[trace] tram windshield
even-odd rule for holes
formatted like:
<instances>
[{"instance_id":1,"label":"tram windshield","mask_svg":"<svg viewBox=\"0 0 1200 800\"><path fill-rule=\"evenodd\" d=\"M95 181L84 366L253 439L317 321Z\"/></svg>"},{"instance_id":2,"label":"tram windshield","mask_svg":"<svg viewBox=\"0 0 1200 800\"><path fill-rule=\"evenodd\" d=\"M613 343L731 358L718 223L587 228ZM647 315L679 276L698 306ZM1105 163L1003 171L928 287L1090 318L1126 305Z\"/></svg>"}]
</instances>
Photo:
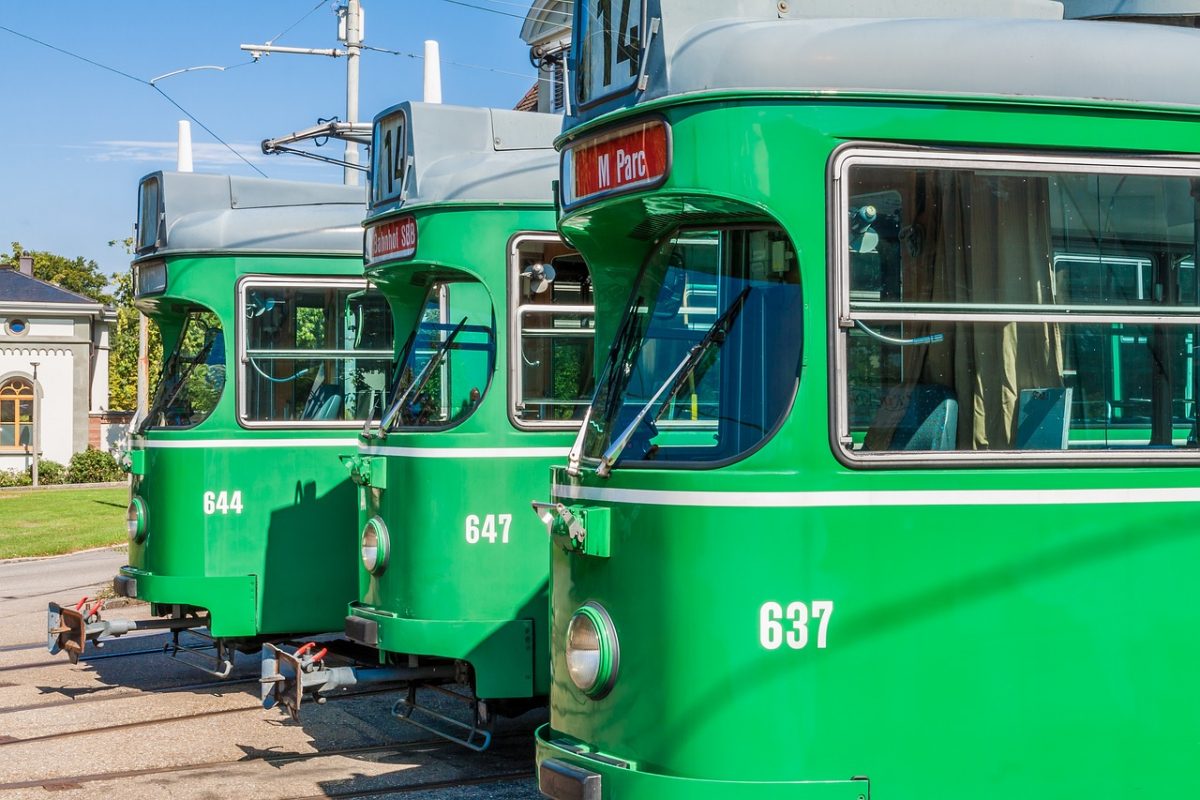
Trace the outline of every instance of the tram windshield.
<instances>
[{"instance_id":1,"label":"tram windshield","mask_svg":"<svg viewBox=\"0 0 1200 800\"><path fill-rule=\"evenodd\" d=\"M920 157L897 154L889 158L870 157L848 169L848 201L843 208L842 308L849 322L839 338L846 369L839 375L843 446L852 451L1056 451L1072 457L1142 451L1139 456L1198 446L1196 403L1200 385L1195 355L1200 335L1200 298L1195 265L1200 171L1160 162L1129 165L1084 158L1059 162L1043 157L999 165L996 155L955 155L927 165Z\"/></svg>"},{"instance_id":2,"label":"tram windshield","mask_svg":"<svg viewBox=\"0 0 1200 800\"><path fill-rule=\"evenodd\" d=\"M384 431L447 428L466 420L480 404L487 391L495 361L495 323L490 296L482 284L475 282L438 282L432 287L423 310L401 354L400 367L396 372L381 426Z\"/></svg>"},{"instance_id":3,"label":"tram windshield","mask_svg":"<svg viewBox=\"0 0 1200 800\"><path fill-rule=\"evenodd\" d=\"M241 420L250 426L297 427L354 426L367 418L386 388L392 360L392 317L385 298L378 290L366 287L361 280L255 278L242 284L240 303L242 318L242 355Z\"/></svg>"},{"instance_id":4,"label":"tram windshield","mask_svg":"<svg viewBox=\"0 0 1200 800\"><path fill-rule=\"evenodd\" d=\"M173 349L165 359L152 403L146 417L138 428L139 434L151 428L187 428L198 424L210 415L220 398L226 381L225 343L221 323L216 315L207 311L193 310L185 316Z\"/></svg>"},{"instance_id":5,"label":"tram windshield","mask_svg":"<svg viewBox=\"0 0 1200 800\"><path fill-rule=\"evenodd\" d=\"M733 458L752 449L769 435L792 400L798 375L801 335L799 268L796 253L783 231L776 227L733 227L714 230L682 230L664 240L643 268L613 344L607 366L599 382L583 433L582 456L600 460L602 471L615 464L716 462Z\"/></svg>"}]
</instances>

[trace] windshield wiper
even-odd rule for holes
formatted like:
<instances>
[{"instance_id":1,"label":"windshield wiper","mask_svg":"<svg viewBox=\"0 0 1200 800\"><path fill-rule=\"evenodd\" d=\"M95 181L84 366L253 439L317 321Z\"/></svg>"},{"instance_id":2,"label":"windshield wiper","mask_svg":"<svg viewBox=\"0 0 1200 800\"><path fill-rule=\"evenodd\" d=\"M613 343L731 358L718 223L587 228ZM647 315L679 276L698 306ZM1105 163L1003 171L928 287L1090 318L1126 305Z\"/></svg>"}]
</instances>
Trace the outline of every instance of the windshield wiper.
<instances>
[{"instance_id":1,"label":"windshield wiper","mask_svg":"<svg viewBox=\"0 0 1200 800\"><path fill-rule=\"evenodd\" d=\"M469 318L464 316L460 322L441 344L422 370L397 399L393 403L381 421L380 428L381 432L388 432L407 400L410 396L419 395L433 375L434 371L446 354L456 337L463 330ZM415 340L412 348L415 353Z\"/></svg>"},{"instance_id":2,"label":"windshield wiper","mask_svg":"<svg viewBox=\"0 0 1200 800\"><path fill-rule=\"evenodd\" d=\"M211 329L205 332L205 342L202 348L194 357L190 358L187 368L183 371L168 397L165 391L157 397L156 401L150 409L138 432L140 434L145 432L157 415L164 414L179 395L191 375L200 364L206 362L207 357L215 342L215 335L209 336ZM176 351L168 362L168 366L177 366L179 358ZM181 343L183 338L185 332L181 332Z\"/></svg>"},{"instance_id":3,"label":"windshield wiper","mask_svg":"<svg viewBox=\"0 0 1200 800\"><path fill-rule=\"evenodd\" d=\"M746 286L678 364L655 393L639 410L629 424L602 455L596 474L601 477L607 477L626 446L645 419L651 408L663 397L659 413L655 417L656 421L669 402L685 384L686 380L710 349L723 344L733 324L743 307L751 288Z\"/></svg>"},{"instance_id":4,"label":"windshield wiper","mask_svg":"<svg viewBox=\"0 0 1200 800\"><path fill-rule=\"evenodd\" d=\"M622 321L611 346L607 364L608 372L603 376L605 411L605 417L609 418L612 405L612 396L618 375L622 370L617 363L618 356L623 353L632 340L632 332L638 328L634 323L637 311L641 306L643 298L638 296ZM593 413L595 398L599 395L598 391L593 397L593 403L589 404L581 423L577 436L568 454L567 474L573 477L579 475L580 463L584 444ZM627 363L629 359L621 359Z\"/></svg>"}]
</instances>

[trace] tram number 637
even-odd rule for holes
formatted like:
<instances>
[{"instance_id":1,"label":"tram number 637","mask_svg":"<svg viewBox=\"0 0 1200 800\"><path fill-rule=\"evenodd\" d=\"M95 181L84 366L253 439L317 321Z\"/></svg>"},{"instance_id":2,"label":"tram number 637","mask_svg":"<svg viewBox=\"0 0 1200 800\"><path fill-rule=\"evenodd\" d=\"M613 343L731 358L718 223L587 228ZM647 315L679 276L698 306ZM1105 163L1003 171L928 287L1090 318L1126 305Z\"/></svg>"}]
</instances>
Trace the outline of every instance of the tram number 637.
<instances>
[{"instance_id":1,"label":"tram number 637","mask_svg":"<svg viewBox=\"0 0 1200 800\"><path fill-rule=\"evenodd\" d=\"M829 620L835 607L832 600L816 600L808 604L798 601L789 603L785 609L782 604L772 601L765 602L760 609L760 643L765 649L776 650L786 643L792 649L803 649L810 644L812 627L816 627L815 645L819 649L826 649L826 637Z\"/></svg>"},{"instance_id":2,"label":"tram number 637","mask_svg":"<svg viewBox=\"0 0 1200 800\"><path fill-rule=\"evenodd\" d=\"M203 494L203 514L212 515L218 512L225 516L232 512L240 515L243 510L241 490L236 490L232 492L224 491L217 492L208 491Z\"/></svg>"},{"instance_id":3,"label":"tram number 637","mask_svg":"<svg viewBox=\"0 0 1200 800\"><path fill-rule=\"evenodd\" d=\"M468 544L477 544L483 539L494 544L499 536L500 543L505 544L509 543L509 530L512 518L512 514L486 514L482 519L477 515L468 515L465 522L465 537Z\"/></svg>"}]
</instances>

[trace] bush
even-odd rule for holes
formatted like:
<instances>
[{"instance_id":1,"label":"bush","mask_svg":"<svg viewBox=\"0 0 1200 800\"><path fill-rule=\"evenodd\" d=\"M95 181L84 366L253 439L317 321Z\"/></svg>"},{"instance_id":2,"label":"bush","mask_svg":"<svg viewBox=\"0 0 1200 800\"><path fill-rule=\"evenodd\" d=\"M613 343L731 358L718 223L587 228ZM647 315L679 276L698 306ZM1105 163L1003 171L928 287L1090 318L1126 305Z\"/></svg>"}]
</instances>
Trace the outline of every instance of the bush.
<instances>
[{"instance_id":1,"label":"bush","mask_svg":"<svg viewBox=\"0 0 1200 800\"><path fill-rule=\"evenodd\" d=\"M39 484L48 485L63 484L67 482L67 467L61 463L50 460L39 460ZM28 471L32 479L32 467Z\"/></svg>"},{"instance_id":2,"label":"bush","mask_svg":"<svg viewBox=\"0 0 1200 800\"><path fill-rule=\"evenodd\" d=\"M0 470L0 488L28 486L32 483L31 476L28 471L12 470Z\"/></svg>"},{"instance_id":3,"label":"bush","mask_svg":"<svg viewBox=\"0 0 1200 800\"><path fill-rule=\"evenodd\" d=\"M76 453L72 456L67 472L67 481L72 484L81 483L96 483L120 481L124 479L125 474L114 458L110 453L90 447L85 451Z\"/></svg>"}]
</instances>

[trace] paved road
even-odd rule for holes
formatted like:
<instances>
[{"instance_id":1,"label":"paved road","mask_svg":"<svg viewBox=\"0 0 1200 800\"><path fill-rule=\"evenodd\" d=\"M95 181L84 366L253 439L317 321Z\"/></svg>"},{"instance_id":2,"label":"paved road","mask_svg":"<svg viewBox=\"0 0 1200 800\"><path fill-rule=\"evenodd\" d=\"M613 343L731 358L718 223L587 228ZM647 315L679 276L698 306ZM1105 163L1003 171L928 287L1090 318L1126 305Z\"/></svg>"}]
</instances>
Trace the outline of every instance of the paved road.
<instances>
[{"instance_id":1,"label":"paved road","mask_svg":"<svg viewBox=\"0 0 1200 800\"><path fill-rule=\"evenodd\" d=\"M107 550L39 560L0 562L0 796L5 800L90 800L97 797L120 797L124 800L206 800L236 796L245 800L366 796L413 800L533 800L540 796L531 777L533 730L545 711L497 723L497 740L489 752L478 754L430 740L426 732L393 718L391 708L399 694L367 695L322 704L306 703L299 723L277 709L263 710L258 697L258 654L239 655L231 680L213 685L210 677L162 653L167 636L157 632L137 633L112 641L101 651L90 650L88 660L72 666L63 655L52 658L44 650L47 601L73 601L109 583L126 558L124 550ZM150 608L138 605L113 610L108 616L145 619Z\"/></svg>"},{"instance_id":2,"label":"paved road","mask_svg":"<svg viewBox=\"0 0 1200 800\"><path fill-rule=\"evenodd\" d=\"M29 560L0 561L0 619L13 617L36 610L44 611L49 600L64 601L93 593L98 586L110 585L118 569L127 562L125 548L98 550L63 556Z\"/></svg>"}]
</instances>

